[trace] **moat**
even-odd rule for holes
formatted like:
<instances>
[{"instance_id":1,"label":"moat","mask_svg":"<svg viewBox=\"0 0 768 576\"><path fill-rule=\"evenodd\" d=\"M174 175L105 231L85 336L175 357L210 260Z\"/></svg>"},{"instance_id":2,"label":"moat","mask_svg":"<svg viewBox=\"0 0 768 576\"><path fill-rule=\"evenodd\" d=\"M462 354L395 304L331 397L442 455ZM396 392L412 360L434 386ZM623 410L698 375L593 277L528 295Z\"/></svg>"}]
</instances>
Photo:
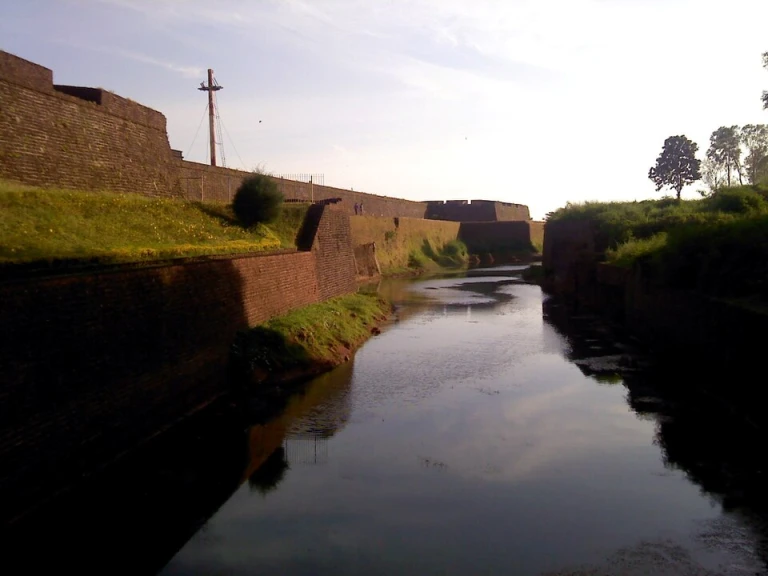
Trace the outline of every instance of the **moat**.
<instances>
[{"instance_id":1,"label":"moat","mask_svg":"<svg viewBox=\"0 0 768 576\"><path fill-rule=\"evenodd\" d=\"M386 281L377 288L398 305L394 321L360 350L353 361L313 381L297 393L247 399L212 410L161 441L61 503L43 508L18 531L56 553L59 566L111 572L186 574L553 574L765 574L766 570L764 508L761 493L761 466L750 447L751 426L715 401L687 398L684 409L663 372L606 327L592 318L569 315L537 287L521 283L517 267L503 267L452 277L414 281ZM271 414L267 407L277 402L283 407Z\"/></svg>"}]
</instances>

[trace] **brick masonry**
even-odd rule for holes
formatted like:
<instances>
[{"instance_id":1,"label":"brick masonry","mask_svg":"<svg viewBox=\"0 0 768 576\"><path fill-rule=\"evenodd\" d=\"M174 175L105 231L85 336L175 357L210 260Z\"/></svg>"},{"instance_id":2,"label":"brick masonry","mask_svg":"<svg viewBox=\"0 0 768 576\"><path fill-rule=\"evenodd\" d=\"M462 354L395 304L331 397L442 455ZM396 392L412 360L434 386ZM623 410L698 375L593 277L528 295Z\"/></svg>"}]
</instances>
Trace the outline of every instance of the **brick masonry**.
<instances>
[{"instance_id":1,"label":"brick masonry","mask_svg":"<svg viewBox=\"0 0 768 576\"><path fill-rule=\"evenodd\" d=\"M471 253L492 253L522 251L534 251L538 252L541 248L543 240L543 223L527 221L504 221L500 222L461 222L458 237L465 243Z\"/></svg>"},{"instance_id":2,"label":"brick masonry","mask_svg":"<svg viewBox=\"0 0 768 576\"><path fill-rule=\"evenodd\" d=\"M190 162L179 158L170 148L164 114L99 88L53 85L53 71L0 50L0 177L34 185L93 190L108 190L209 201L229 201L248 172ZM457 221L529 220L528 208L521 205L489 201L419 202L282 179L276 179L286 198L310 200L341 198L337 208L353 216L355 204L363 204L363 214L384 217L430 218Z\"/></svg>"},{"instance_id":3,"label":"brick masonry","mask_svg":"<svg viewBox=\"0 0 768 576\"><path fill-rule=\"evenodd\" d=\"M171 170L170 153L165 117L160 113L100 89L91 89L88 100L57 90L51 83L51 71L0 51L0 178L15 180L34 185L87 189L105 189L154 195L173 195L176 184Z\"/></svg>"},{"instance_id":4,"label":"brick masonry","mask_svg":"<svg viewBox=\"0 0 768 576\"><path fill-rule=\"evenodd\" d=\"M427 202L426 217L432 219L463 222L519 221L526 221L530 220L529 208L524 205L498 202L485 200L453 200L451 201L433 201Z\"/></svg>"},{"instance_id":5,"label":"brick masonry","mask_svg":"<svg viewBox=\"0 0 768 576\"><path fill-rule=\"evenodd\" d=\"M0 366L3 376L0 393L0 515L4 518L16 512L26 500L17 496L22 492L31 498L75 477L80 473L130 447L225 391L228 354L236 332L293 309L356 290L355 272L348 216L318 205L312 209L316 232L308 251L190 261L138 268L120 267L108 272L21 280L0 284Z\"/></svg>"}]
</instances>

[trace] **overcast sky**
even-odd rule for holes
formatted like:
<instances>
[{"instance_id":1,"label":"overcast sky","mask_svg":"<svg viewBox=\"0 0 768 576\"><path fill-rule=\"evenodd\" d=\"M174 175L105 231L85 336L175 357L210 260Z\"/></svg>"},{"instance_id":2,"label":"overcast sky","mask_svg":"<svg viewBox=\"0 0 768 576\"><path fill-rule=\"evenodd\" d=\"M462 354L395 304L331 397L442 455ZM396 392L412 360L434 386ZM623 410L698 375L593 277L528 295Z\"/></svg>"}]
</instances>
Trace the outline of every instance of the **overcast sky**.
<instances>
[{"instance_id":1,"label":"overcast sky","mask_svg":"<svg viewBox=\"0 0 768 576\"><path fill-rule=\"evenodd\" d=\"M761 68L761 53L768 50L768 0L0 0L0 48L53 69L56 83L104 87L165 113L171 145L192 160L206 162L206 125L192 143L206 105L205 93L195 90L210 66L224 90L218 93L227 166L249 169L261 167L273 173L323 173L327 185L413 199L485 198L528 204L537 219L568 201L648 198L660 195L646 176L667 136L684 133L699 144L702 158L711 132L723 124L768 123L768 112L761 110L760 94L768 87L768 72Z\"/></svg>"}]
</instances>

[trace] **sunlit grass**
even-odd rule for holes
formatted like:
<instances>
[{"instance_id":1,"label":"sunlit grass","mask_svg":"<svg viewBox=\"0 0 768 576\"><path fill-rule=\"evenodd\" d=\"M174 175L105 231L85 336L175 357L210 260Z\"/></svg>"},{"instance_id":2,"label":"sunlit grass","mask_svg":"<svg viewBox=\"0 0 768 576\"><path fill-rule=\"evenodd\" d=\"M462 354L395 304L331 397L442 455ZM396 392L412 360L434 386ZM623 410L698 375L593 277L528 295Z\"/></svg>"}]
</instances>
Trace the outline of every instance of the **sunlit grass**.
<instances>
[{"instance_id":1,"label":"sunlit grass","mask_svg":"<svg viewBox=\"0 0 768 576\"><path fill-rule=\"evenodd\" d=\"M203 203L174 199L152 198L140 195L33 188L0 181L0 264L43 262L70 260L104 263L133 262L191 256L270 251L295 247L295 237L307 208L285 206L278 220L269 226L258 225L248 231L238 225L228 205L221 203Z\"/></svg>"},{"instance_id":2,"label":"sunlit grass","mask_svg":"<svg viewBox=\"0 0 768 576\"><path fill-rule=\"evenodd\" d=\"M608 249L606 253L606 260L611 263L623 267L631 267L634 262L639 258L657 253L667 244L667 232L662 232L648 238L642 239L632 239L619 245L614 249Z\"/></svg>"},{"instance_id":3,"label":"sunlit grass","mask_svg":"<svg viewBox=\"0 0 768 576\"><path fill-rule=\"evenodd\" d=\"M310 305L273 319L242 334L235 346L235 355L253 370L272 372L313 365L336 365L370 335L372 328L385 319L390 310L390 305L377 296L368 294L353 294L335 298L322 303Z\"/></svg>"}]
</instances>

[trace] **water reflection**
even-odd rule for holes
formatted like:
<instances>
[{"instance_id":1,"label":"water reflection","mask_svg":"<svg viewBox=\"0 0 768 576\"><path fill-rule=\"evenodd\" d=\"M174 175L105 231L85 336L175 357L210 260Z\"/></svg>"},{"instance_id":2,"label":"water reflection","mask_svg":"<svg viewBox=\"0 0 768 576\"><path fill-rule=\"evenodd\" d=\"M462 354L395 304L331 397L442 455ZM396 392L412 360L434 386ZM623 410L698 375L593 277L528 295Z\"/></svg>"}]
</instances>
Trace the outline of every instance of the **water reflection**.
<instances>
[{"instance_id":1,"label":"water reflection","mask_svg":"<svg viewBox=\"0 0 768 576\"><path fill-rule=\"evenodd\" d=\"M398 321L357 353L348 392L340 396L344 425L331 435L325 434L322 405L293 420L274 460L281 482L255 500L253 491L238 489L165 569L164 574L248 573L274 571L283 574L475 574L606 573L735 574L760 572L752 526L725 514L714 499L703 496L684 470L671 467L661 420L637 410L622 384L648 370L634 350L597 323L563 327L537 287L522 285L507 272L473 272L472 276L422 279L398 300Z\"/></svg>"},{"instance_id":2,"label":"water reflection","mask_svg":"<svg viewBox=\"0 0 768 576\"><path fill-rule=\"evenodd\" d=\"M711 547L739 549L744 553L760 555L763 565L768 565L768 494L765 489L768 456L765 451L765 432L743 412L730 408L726 391L718 398L704 392L703 388L713 387L700 376L688 382L685 374L666 366L650 367L648 358L634 346L625 344L626 338L618 329L593 316L575 314L556 299L544 302L544 317L569 341L568 357L577 363L584 373L601 381L623 384L627 391L627 403L638 417L655 422L655 444L660 447L665 467L672 471L680 470L728 514L731 521L717 524L701 536ZM722 382L713 388L723 390Z\"/></svg>"},{"instance_id":3,"label":"water reflection","mask_svg":"<svg viewBox=\"0 0 768 576\"><path fill-rule=\"evenodd\" d=\"M162 574L471 574L754 574L763 571L766 557L758 541L764 537L761 444L756 432L713 400L691 401L618 333L589 317L573 315L514 277L515 268L420 280L408 290L380 285L377 289L398 295L396 321L380 336L369 341L351 362L297 390L274 389L207 412L206 420L166 438L141 457L94 483L79 497L27 523L26 544L43 542L46 553L27 558L27 566L130 573L151 573L167 563Z\"/></svg>"},{"instance_id":4,"label":"water reflection","mask_svg":"<svg viewBox=\"0 0 768 576\"><path fill-rule=\"evenodd\" d=\"M82 484L76 492L61 496L11 526L4 540L8 551L6 562L20 567L19 574L75 568L78 573L104 572L135 574L155 574L204 523L244 482L255 493L265 497L277 489L293 465L303 461L301 444L308 435L322 438L321 444L344 427L350 415L349 393L353 367L351 363L328 375L324 375L301 387L242 399L236 404L220 403L161 437L145 448ZM28 554L43 545L45 554Z\"/></svg>"}]
</instances>

